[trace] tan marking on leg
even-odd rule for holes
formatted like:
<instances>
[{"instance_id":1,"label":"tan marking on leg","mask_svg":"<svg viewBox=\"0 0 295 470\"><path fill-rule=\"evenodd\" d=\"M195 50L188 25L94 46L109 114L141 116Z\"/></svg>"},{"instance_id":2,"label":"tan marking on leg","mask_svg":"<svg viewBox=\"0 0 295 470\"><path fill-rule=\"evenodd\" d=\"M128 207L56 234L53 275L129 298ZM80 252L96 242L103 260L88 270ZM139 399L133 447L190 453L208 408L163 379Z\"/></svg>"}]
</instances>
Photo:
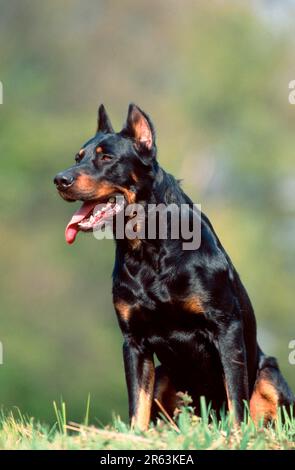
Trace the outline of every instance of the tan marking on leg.
<instances>
[{"instance_id":1,"label":"tan marking on leg","mask_svg":"<svg viewBox=\"0 0 295 470\"><path fill-rule=\"evenodd\" d=\"M263 418L265 425L268 421L277 419L277 411L279 402L279 398L277 390L271 382L264 378L260 378L256 384L250 401L250 414L253 420L257 424Z\"/></svg>"},{"instance_id":2,"label":"tan marking on leg","mask_svg":"<svg viewBox=\"0 0 295 470\"><path fill-rule=\"evenodd\" d=\"M117 312L120 317L121 318L125 321L128 322L130 318L131 314L131 306L125 302L123 301L117 301L114 305Z\"/></svg>"},{"instance_id":3,"label":"tan marking on leg","mask_svg":"<svg viewBox=\"0 0 295 470\"><path fill-rule=\"evenodd\" d=\"M228 409L230 413L234 413L234 408L233 403L229 395L229 392L228 387L226 381L224 381L225 391L226 389L227 401Z\"/></svg>"},{"instance_id":4,"label":"tan marking on leg","mask_svg":"<svg viewBox=\"0 0 295 470\"><path fill-rule=\"evenodd\" d=\"M139 391L136 409L135 415L131 418L131 427L135 427L142 431L147 430L150 422L152 405L154 392L155 378L155 371L153 362L149 361L147 364L148 369L147 374L145 377L145 386L142 386Z\"/></svg>"},{"instance_id":5,"label":"tan marking on leg","mask_svg":"<svg viewBox=\"0 0 295 470\"><path fill-rule=\"evenodd\" d=\"M151 408L152 402L151 393L143 389L141 389L139 393L137 409L135 416L132 417L131 426L136 427L142 431L148 429L151 413Z\"/></svg>"}]
</instances>

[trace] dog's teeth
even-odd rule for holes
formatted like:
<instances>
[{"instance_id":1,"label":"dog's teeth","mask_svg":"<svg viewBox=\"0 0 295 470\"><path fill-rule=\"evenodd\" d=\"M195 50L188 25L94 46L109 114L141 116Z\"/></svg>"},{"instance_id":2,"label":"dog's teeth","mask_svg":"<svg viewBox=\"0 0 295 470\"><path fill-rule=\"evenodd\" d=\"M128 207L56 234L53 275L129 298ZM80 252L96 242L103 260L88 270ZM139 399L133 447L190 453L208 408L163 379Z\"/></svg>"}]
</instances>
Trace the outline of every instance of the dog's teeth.
<instances>
[{"instance_id":1,"label":"dog's teeth","mask_svg":"<svg viewBox=\"0 0 295 470\"><path fill-rule=\"evenodd\" d=\"M91 223L93 223L95 219L93 215L91 215L89 221Z\"/></svg>"}]
</instances>

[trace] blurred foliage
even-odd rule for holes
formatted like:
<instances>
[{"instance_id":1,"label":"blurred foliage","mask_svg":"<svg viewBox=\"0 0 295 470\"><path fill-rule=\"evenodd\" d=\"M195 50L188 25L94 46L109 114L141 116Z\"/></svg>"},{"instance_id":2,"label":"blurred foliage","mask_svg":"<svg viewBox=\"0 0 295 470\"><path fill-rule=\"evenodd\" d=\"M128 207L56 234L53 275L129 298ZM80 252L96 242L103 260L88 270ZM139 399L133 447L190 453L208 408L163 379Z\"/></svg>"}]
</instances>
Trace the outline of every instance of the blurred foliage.
<instances>
[{"instance_id":1,"label":"blurred foliage","mask_svg":"<svg viewBox=\"0 0 295 470\"><path fill-rule=\"evenodd\" d=\"M113 241L97 241L93 237L80 235L74 246L68 247L64 240L64 229L75 205L66 204L59 198L52 183L53 174L68 166L83 142L93 134L98 103L104 102L118 130L122 126L129 101L134 101L151 114L158 132L159 159L165 168L183 179L183 187L209 216L248 289L256 311L260 342L267 353L278 356L282 369L294 390L295 382L292 366L288 364L288 342L294 338L295 222L294 108L288 102L288 82L295 78L294 61L294 34L288 23L288 14L283 22L267 16L272 2L257 9L242 1L144 0L106 1L100 0L72 1L2 0L0 6L1 80L4 86L4 104L0 106L1 262L1 340L4 347L4 363L1 367L0 403L7 408L17 405L25 412L47 421L55 420L50 403L61 396L67 401L70 419L82 420L87 394L91 393L92 415L105 423L113 411L127 417L127 403L121 355L122 340L111 302L111 276L114 253Z\"/></svg>"}]
</instances>

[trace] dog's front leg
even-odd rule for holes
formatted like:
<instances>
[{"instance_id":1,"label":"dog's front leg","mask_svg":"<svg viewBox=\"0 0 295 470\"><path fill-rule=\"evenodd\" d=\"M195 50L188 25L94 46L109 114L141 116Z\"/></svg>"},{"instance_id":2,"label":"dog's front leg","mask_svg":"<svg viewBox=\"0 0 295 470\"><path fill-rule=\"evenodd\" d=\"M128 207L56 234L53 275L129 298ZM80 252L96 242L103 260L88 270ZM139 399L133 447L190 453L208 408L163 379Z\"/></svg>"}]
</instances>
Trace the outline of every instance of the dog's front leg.
<instances>
[{"instance_id":1,"label":"dog's front leg","mask_svg":"<svg viewBox=\"0 0 295 470\"><path fill-rule=\"evenodd\" d=\"M129 401L129 414L131 422L131 426L139 429L143 431L148 428L150 420L152 403L154 390L155 370L153 356L150 352L128 340L125 340L123 350L124 362Z\"/></svg>"},{"instance_id":2,"label":"dog's front leg","mask_svg":"<svg viewBox=\"0 0 295 470\"><path fill-rule=\"evenodd\" d=\"M246 352L242 328L240 320L232 320L230 324L219 326L218 343L218 347L221 361L224 373L225 386L229 411L233 412L236 424L238 424L243 420L244 410L244 400L249 401L249 391Z\"/></svg>"}]
</instances>

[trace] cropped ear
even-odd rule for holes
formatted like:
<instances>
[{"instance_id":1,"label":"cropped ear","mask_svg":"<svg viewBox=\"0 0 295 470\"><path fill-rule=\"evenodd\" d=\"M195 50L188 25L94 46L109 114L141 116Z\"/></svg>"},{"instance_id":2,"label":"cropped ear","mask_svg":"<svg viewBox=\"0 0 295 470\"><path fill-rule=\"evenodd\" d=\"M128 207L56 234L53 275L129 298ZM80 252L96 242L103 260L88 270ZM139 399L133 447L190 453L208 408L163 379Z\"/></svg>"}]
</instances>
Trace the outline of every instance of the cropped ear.
<instances>
[{"instance_id":1,"label":"cropped ear","mask_svg":"<svg viewBox=\"0 0 295 470\"><path fill-rule=\"evenodd\" d=\"M130 104L129 106L126 124L125 128L123 129L123 133L129 136L134 139L140 148L150 150L154 147L155 143L155 132L154 127L150 119L145 112L142 111L139 107L134 104Z\"/></svg>"},{"instance_id":2,"label":"cropped ear","mask_svg":"<svg viewBox=\"0 0 295 470\"><path fill-rule=\"evenodd\" d=\"M98 113L97 128L97 132L110 133L114 133L114 130L111 123L109 118L106 112L105 108L103 104L102 104L99 106Z\"/></svg>"}]
</instances>

